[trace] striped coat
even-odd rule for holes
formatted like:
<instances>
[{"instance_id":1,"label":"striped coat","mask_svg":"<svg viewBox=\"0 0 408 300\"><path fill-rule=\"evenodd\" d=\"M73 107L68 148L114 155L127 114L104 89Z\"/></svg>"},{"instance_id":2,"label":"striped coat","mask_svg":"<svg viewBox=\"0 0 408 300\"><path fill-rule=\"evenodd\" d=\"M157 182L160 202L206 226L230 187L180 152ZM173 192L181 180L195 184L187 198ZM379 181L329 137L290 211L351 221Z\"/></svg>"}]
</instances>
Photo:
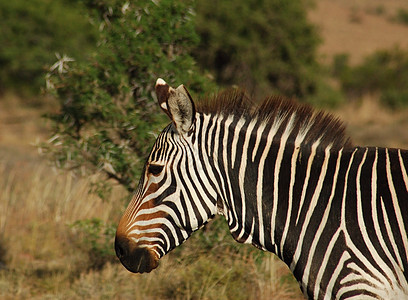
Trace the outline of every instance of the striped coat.
<instances>
[{"instance_id":1,"label":"striped coat","mask_svg":"<svg viewBox=\"0 0 408 300\"><path fill-rule=\"evenodd\" d=\"M343 124L332 116L282 98L269 98L255 108L242 91L229 91L196 105L183 85L174 90L159 78L156 87L159 105L172 121L159 136L149 156L139 187L118 226L115 244L117 254L124 266L132 272L148 272L157 267L159 259L181 243L218 213L225 216L232 235L238 242L249 243L261 249L275 253L289 266L305 294L312 299L350 298L363 299L408 299L408 241L406 229L408 224L408 152L404 150L380 148L354 147L345 136Z\"/></svg>"}]
</instances>

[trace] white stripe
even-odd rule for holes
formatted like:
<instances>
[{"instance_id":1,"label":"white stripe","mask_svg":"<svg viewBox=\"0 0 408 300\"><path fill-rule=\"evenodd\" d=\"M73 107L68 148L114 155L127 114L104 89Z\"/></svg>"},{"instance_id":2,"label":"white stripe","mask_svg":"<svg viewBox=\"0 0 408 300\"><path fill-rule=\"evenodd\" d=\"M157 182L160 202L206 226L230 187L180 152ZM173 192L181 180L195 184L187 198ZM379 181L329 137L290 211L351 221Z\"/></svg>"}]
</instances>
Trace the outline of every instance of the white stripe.
<instances>
[{"instance_id":1,"label":"white stripe","mask_svg":"<svg viewBox=\"0 0 408 300\"><path fill-rule=\"evenodd\" d=\"M251 244L253 240L254 227L255 223L255 221L253 217L252 219L252 223L250 232L248 236L248 237L244 243L249 244Z\"/></svg>"},{"instance_id":2,"label":"white stripe","mask_svg":"<svg viewBox=\"0 0 408 300\"><path fill-rule=\"evenodd\" d=\"M220 145L219 144L220 138L221 124L223 120L223 116L219 115L213 117L213 123L210 129L210 133L215 129L215 135L213 140L210 134L209 136L209 143L208 151L210 157L212 154L214 165L218 168L220 167L218 154ZM232 196L232 190L228 176L226 173L227 178L226 183L220 170L216 169L217 174L221 180L221 192L220 194L225 202L229 199L228 194ZM225 216L228 222L230 228L233 221L233 213L236 213L232 210L227 210L227 216ZM221 148L224 150L226 147Z\"/></svg>"},{"instance_id":3,"label":"white stripe","mask_svg":"<svg viewBox=\"0 0 408 300\"><path fill-rule=\"evenodd\" d=\"M180 139L178 142L176 140L177 154L174 158L173 163L174 166L180 165L182 170L186 164L186 160L192 159L190 152L185 149L187 145L186 146L185 141ZM188 176L178 173L177 167L174 167L173 170L175 178L177 182L176 187L176 191L173 196L167 197L165 200L175 199L172 202L176 203L181 201L174 198L174 197L181 198L181 191L182 185L179 178L183 178L187 185L190 186L189 190L192 195L192 199L196 199L195 194L195 190L189 182ZM189 199L185 199L188 200L184 202L186 205L186 210L184 214L182 214L183 224L186 224L185 214L187 213L189 217L189 223L194 231L199 228L198 219L193 208L192 203ZM203 212L199 210L200 214Z\"/></svg>"},{"instance_id":4,"label":"white stripe","mask_svg":"<svg viewBox=\"0 0 408 300\"><path fill-rule=\"evenodd\" d=\"M358 280L362 280L363 279L370 282L371 285L378 287L382 287L382 282L378 281L375 277L368 273L354 262L351 262L347 264L347 268L351 270L353 272L351 272L340 281L340 285L348 285L348 283Z\"/></svg>"},{"instance_id":5,"label":"white stripe","mask_svg":"<svg viewBox=\"0 0 408 300\"><path fill-rule=\"evenodd\" d=\"M381 295L386 296L387 293L379 288L372 287L369 283L356 283L354 284L349 286L345 286L339 289L336 295L336 299L340 299L341 296L346 293L352 291L360 290L360 291L364 290L370 292L377 296L365 295L361 294L351 298L348 297L347 299L356 299L360 300L373 299L386 299L388 298L381 297Z\"/></svg>"},{"instance_id":6,"label":"white stripe","mask_svg":"<svg viewBox=\"0 0 408 300\"><path fill-rule=\"evenodd\" d=\"M315 286L314 291L315 298L317 298L319 290L320 290L320 284L327 265L331 255L332 251L341 231L339 228L333 235L328 245L327 249L325 249L325 254L322 261L321 266L316 276ZM331 290L327 291L326 289L326 292L330 292L331 294ZM304 284L303 281L302 284ZM294 270L293 268L292 271Z\"/></svg>"},{"instance_id":7,"label":"white stripe","mask_svg":"<svg viewBox=\"0 0 408 300\"><path fill-rule=\"evenodd\" d=\"M405 251L405 254L408 259L408 244L407 233L405 227L403 218L401 214L401 210L398 201L392 177L388 149L386 149L386 169L388 184L391 193L392 199L392 201L398 224L402 239Z\"/></svg>"},{"instance_id":8,"label":"white stripe","mask_svg":"<svg viewBox=\"0 0 408 300\"><path fill-rule=\"evenodd\" d=\"M336 241L340 232L345 232L345 224L343 224L344 220L344 206L346 195L348 177L349 173L354 157L356 150L355 148L350 158L349 164L345 176L345 180L343 193L342 206L341 224L339 228L333 236L328 246L328 248L325 252L325 255L318 273L316 277L316 284L321 282L325 269ZM329 282L324 293L325 295L325 299L329 299L332 292L332 289L337 278L332 276L331 283ZM341 268L337 271L340 272L342 268L344 263L343 259L344 255L348 255L347 259L351 256L346 252L344 252L340 260L336 269ZM320 286L315 286L315 296L317 293L317 289L320 289ZM291 270L294 270L295 265L292 261Z\"/></svg>"},{"instance_id":9,"label":"white stripe","mask_svg":"<svg viewBox=\"0 0 408 300\"><path fill-rule=\"evenodd\" d=\"M330 152L331 146L328 146L325 150L325 155L323 163L317 183L316 187L309 205L302 228L298 241L295 252L293 256L292 264L297 263L301 253L305 237L309 223L314 211L318 201L323 185L326 175L328 164L330 157ZM304 272L302 282L307 282L307 277L310 275Z\"/></svg>"},{"instance_id":10,"label":"white stripe","mask_svg":"<svg viewBox=\"0 0 408 300\"><path fill-rule=\"evenodd\" d=\"M350 249L351 252L355 254L355 256L359 258L363 265L372 272L374 276L378 278L379 282L381 282L382 286L390 288L388 282L387 277L385 277L381 270L376 269L369 261L366 257L360 250L360 249L355 246L348 233L345 232L346 243Z\"/></svg>"},{"instance_id":11,"label":"white stripe","mask_svg":"<svg viewBox=\"0 0 408 300\"><path fill-rule=\"evenodd\" d=\"M298 135L295 140L294 147L294 151L292 155L291 163L290 180L289 186L288 207L287 211L285 224L282 235L281 244L281 252L282 254L284 249L283 249L286 239L289 228L289 226L291 218L293 199L293 192L296 174L296 163L299 155L300 149L300 144L302 143L304 136L303 137Z\"/></svg>"},{"instance_id":12,"label":"white stripe","mask_svg":"<svg viewBox=\"0 0 408 300\"><path fill-rule=\"evenodd\" d=\"M230 150L228 146L229 128L233 120L233 116L229 115L224 124L224 130L222 154L223 156L223 167L226 178L228 189L229 197L226 197L226 199L230 199L232 208L233 207L235 207L235 200L240 200L238 199L234 199L233 194L231 183L229 176L228 154L229 150ZM229 223L233 221L232 218L233 218L237 221L234 227L229 230L234 233L237 229L239 225L236 209L232 209L231 218ZM233 213L234 216L232 216Z\"/></svg>"},{"instance_id":13,"label":"white stripe","mask_svg":"<svg viewBox=\"0 0 408 300\"><path fill-rule=\"evenodd\" d=\"M357 213L357 219L359 227L363 240L367 247L371 256L375 259L374 260L381 268L387 274L393 276L392 271L386 263L382 259L377 250L372 243L368 233L364 218L363 211L361 189L361 171L367 157L368 149L366 148L362 159L360 163L357 171L356 180L356 191ZM383 284L388 284L387 279Z\"/></svg>"},{"instance_id":14,"label":"white stripe","mask_svg":"<svg viewBox=\"0 0 408 300\"><path fill-rule=\"evenodd\" d=\"M296 220L296 226L298 223L299 219L302 209L305 198L308 185L310 176L311 168L314 158L316 154L316 150L318 146L320 143L320 137L318 140L314 142L311 148L311 152L309 157L308 162L305 179L304 178L304 183L301 196L298 212Z\"/></svg>"},{"instance_id":15,"label":"white stripe","mask_svg":"<svg viewBox=\"0 0 408 300\"><path fill-rule=\"evenodd\" d=\"M241 224L243 224L241 231L238 236L238 240L242 237L245 231L246 202L247 202L244 188L245 186L245 177L248 158L248 149L249 141L252 135L252 132L256 123L256 120L252 120L248 126L245 133L245 138L242 150L242 154L240 158L241 162L238 172L238 177L241 200L242 205ZM238 140L240 134L235 131L234 142ZM232 150L237 147L237 143L233 143ZM235 158L231 161L234 162ZM236 148L235 151L236 153Z\"/></svg>"},{"instance_id":16,"label":"white stripe","mask_svg":"<svg viewBox=\"0 0 408 300\"><path fill-rule=\"evenodd\" d=\"M405 182L405 187L408 193L408 177L407 172L405 168L405 166L401 155L401 151L399 148L398 153L399 159L401 171L403 176L404 184Z\"/></svg>"},{"instance_id":17,"label":"white stripe","mask_svg":"<svg viewBox=\"0 0 408 300\"><path fill-rule=\"evenodd\" d=\"M191 195L191 199L187 199L186 203L191 203L193 200L203 221L208 220L207 213L203 205L199 200L199 194L204 201L206 206L210 209L212 214L216 214L216 205L207 197L205 192L200 182L194 169L193 168L192 161L194 159L198 165L198 160L195 159L190 151L191 151L190 145L186 144L186 141L183 141L183 148L186 149L182 158L183 160L182 164L185 165L187 159L188 167L193 169L189 173L191 177L183 175L185 182L186 186L183 186L184 190L188 190ZM191 209L189 212L191 217L198 221L196 215L191 205ZM200 227L197 221L191 229L196 230ZM212 199L216 198L216 194L212 191ZM211 192L211 187L209 183L207 191ZM204 177L201 178L205 181L207 180ZM177 202L176 200L172 202Z\"/></svg>"},{"instance_id":18,"label":"white stripe","mask_svg":"<svg viewBox=\"0 0 408 300\"><path fill-rule=\"evenodd\" d=\"M153 246L158 248L163 252L161 253L165 253L169 250L168 249L165 251L160 244L156 243L151 243L152 242L161 242L162 240L162 239L155 237L142 237L138 239L136 239L132 237L131 239L133 240L137 240L139 244L138 243L138 247L141 248L143 248L143 246ZM142 241L148 242L150 242L148 243L140 244L140 242L144 242Z\"/></svg>"},{"instance_id":19,"label":"white stripe","mask_svg":"<svg viewBox=\"0 0 408 300\"><path fill-rule=\"evenodd\" d=\"M307 262L304 273L308 274L306 280L304 275L304 284L310 280L309 275L312 262L314 255L316 251L317 245L325 227L330 214L332 202L335 194L337 183L338 175L340 167L340 163L342 156L343 149L341 149L338 154L335 171L333 178L333 183L331 193L321 221L316 233L315 237L310 248L309 254ZM314 297L318 297L318 290L320 286L321 279L316 278L314 293ZM318 273L320 270L325 268L325 265L320 265Z\"/></svg>"},{"instance_id":20,"label":"white stripe","mask_svg":"<svg viewBox=\"0 0 408 300\"><path fill-rule=\"evenodd\" d=\"M287 124L285 130L280 138L280 142L278 151L275 163L274 178L273 201L272 213L271 218L271 240L274 241L275 239L275 230L277 210L279 198L279 175L284 152L286 147L286 142L290 135L293 129L293 123L295 119L295 114L292 114L290 119ZM289 202L293 201L289 198Z\"/></svg>"},{"instance_id":21,"label":"white stripe","mask_svg":"<svg viewBox=\"0 0 408 300\"><path fill-rule=\"evenodd\" d=\"M157 233L162 234L166 242L167 248L168 249L169 249L170 241L168 238L167 234L162 228L159 227L153 228L141 230L135 228L131 230L128 234L137 244L139 239L135 236L151 233ZM163 251L163 253L166 253L166 251Z\"/></svg>"},{"instance_id":22,"label":"white stripe","mask_svg":"<svg viewBox=\"0 0 408 300\"><path fill-rule=\"evenodd\" d=\"M204 115L204 118L209 120L207 121L209 122L211 118L213 122L208 130L208 135L207 145L208 147L206 152L210 157L213 156L215 160L217 156L217 152L215 148L216 147L215 143L219 141L218 140L217 138L219 133L219 120L212 118L208 115ZM215 137L213 140L212 136L214 129L215 128L216 128L216 132ZM211 150L214 148L214 151ZM217 149L218 151L218 147L217 145Z\"/></svg>"},{"instance_id":23,"label":"white stripe","mask_svg":"<svg viewBox=\"0 0 408 300\"><path fill-rule=\"evenodd\" d=\"M260 237L260 244L263 245L265 244L264 239L264 234L263 229L264 231L263 218L262 200L263 190L263 173L265 165L265 161L268 154L270 150L273 139L283 120L283 118L277 118L272 125L267 135L262 139L266 139L266 144L264 148L259 162L256 191L257 203L259 221ZM276 244L275 243L272 239L272 244Z\"/></svg>"},{"instance_id":24,"label":"white stripe","mask_svg":"<svg viewBox=\"0 0 408 300\"><path fill-rule=\"evenodd\" d=\"M142 244L141 243L140 248L146 248L156 253L157 258L160 258L161 256L158 252L154 247L157 247L163 249L157 244ZM164 254L166 253L164 252L163 252Z\"/></svg>"},{"instance_id":25,"label":"white stripe","mask_svg":"<svg viewBox=\"0 0 408 300\"><path fill-rule=\"evenodd\" d=\"M399 266L397 266L386 245L383 246L384 250L386 250L387 255L392 263L393 263L394 270L396 271L399 282L400 282L403 289L408 292L408 284L406 279L403 273L401 272L404 270L400 256L394 237L389 221L388 215L385 208L383 200L381 196L381 207L384 217L384 221L386 228L388 237L390 238L390 241L394 252L399 264Z\"/></svg>"},{"instance_id":26,"label":"white stripe","mask_svg":"<svg viewBox=\"0 0 408 300\"><path fill-rule=\"evenodd\" d=\"M347 252L343 252L343 253L340 259L337 264L337 266L334 271L332 275L331 273L331 278L326 288L324 295L324 300L328 300L332 299L332 292L334 286L339 276L339 275L343 268L345 261L346 261L350 258L350 254ZM335 299L339 299L338 295L334 296L336 297L333 297ZM326 261L324 265L328 264L327 263ZM340 231L338 229L338 231L336 233Z\"/></svg>"},{"instance_id":27,"label":"white stripe","mask_svg":"<svg viewBox=\"0 0 408 300\"><path fill-rule=\"evenodd\" d=\"M229 132L231 123L233 122L233 116L228 116L224 124L224 131L223 140L222 147L223 145L222 151L224 166L224 170L227 172L229 170L228 163L228 153L230 149L229 145L228 144L228 137L230 136Z\"/></svg>"},{"instance_id":28,"label":"white stripe","mask_svg":"<svg viewBox=\"0 0 408 300\"><path fill-rule=\"evenodd\" d=\"M209 183L207 187L207 189L211 192L209 193L213 193L213 197L217 200L217 195L222 195L222 194L221 190L225 190L224 182L222 181L219 183L214 173L209 160L209 157L214 156L214 154L209 153L205 150L209 149L206 146L210 144L210 140L211 138L206 139L208 140L203 140L201 146L202 155L203 159L203 162L199 161L198 165L199 171L200 171L205 168L207 170L209 179L213 182L217 191L212 190L211 184ZM206 132L210 120L210 116L206 115L204 115L204 120L202 129L202 133ZM213 120L212 124L216 124L215 120ZM227 216L225 215L225 216L227 220Z\"/></svg>"},{"instance_id":29,"label":"white stripe","mask_svg":"<svg viewBox=\"0 0 408 300\"><path fill-rule=\"evenodd\" d=\"M252 162L254 162L256 154L257 154L257 150L258 150L261 138L263 136L263 132L266 126L266 122L263 122L258 126L256 134L256 139L255 144L252 150Z\"/></svg>"},{"instance_id":30,"label":"white stripe","mask_svg":"<svg viewBox=\"0 0 408 300\"><path fill-rule=\"evenodd\" d=\"M182 224L186 224L187 220L186 216L188 212L184 210L184 209L180 202L180 201L175 200L180 198L181 191L180 190L180 185L178 181L177 183L177 187L174 193L166 198L165 200L169 200L173 198L173 202L177 205L178 203L177 208L180 212L181 218L180 223ZM173 146L174 148L173 153L177 154L173 156L173 168L172 168L173 176L177 182L179 177L184 175L179 173L177 166L181 163L180 160L182 159L183 155L182 151L174 141ZM172 175L170 174L169 173L168 179L165 184L166 186L166 190L172 183ZM158 195L161 194L161 193L160 189L157 193ZM174 219L175 220L179 219L171 215ZM188 211L189 207L187 207ZM184 238L184 234L183 232L183 236Z\"/></svg>"},{"instance_id":31,"label":"white stripe","mask_svg":"<svg viewBox=\"0 0 408 300\"><path fill-rule=\"evenodd\" d=\"M239 138L241 130L245 123L245 119L241 118L242 119L239 119L234 129L233 139L232 144L230 148L231 152L231 157L232 169L234 169L236 156L237 150L237 145ZM255 123L255 119L254 121L253 119L249 125L250 127L252 123L253 124L252 127ZM247 134L250 129L248 127ZM224 146L228 146L224 144Z\"/></svg>"},{"instance_id":32,"label":"white stripe","mask_svg":"<svg viewBox=\"0 0 408 300\"><path fill-rule=\"evenodd\" d=\"M381 202L381 206L383 213L384 222L386 227L387 233L390 240L393 251L394 252L398 262L398 265L397 265L384 240L381 229L379 223L379 217L377 205L377 187L378 183L377 178L378 149L376 147L375 152L375 159L373 164L372 173L372 179L371 183L372 197L371 201L373 209L372 212L372 217L374 224L375 232L376 232L381 246L388 258L392 262L393 268L397 273L398 279L401 283L407 282L405 278L401 272L401 270L404 270L403 264L392 232L390 226L387 213L384 206L382 197L380 198Z\"/></svg>"},{"instance_id":33,"label":"white stripe","mask_svg":"<svg viewBox=\"0 0 408 300\"><path fill-rule=\"evenodd\" d=\"M171 234L174 238L176 240L176 244L178 245L181 243L178 239L178 237L174 227L176 225L172 223L167 219L165 218L154 218L156 219L146 220L141 220L134 223L134 226L152 226L156 225L159 227L161 227L163 225L167 226L171 232ZM188 237L184 237L184 234L186 234L184 230L181 230L181 231L185 240ZM168 248L169 246L171 244L168 244Z\"/></svg>"},{"instance_id":34,"label":"white stripe","mask_svg":"<svg viewBox=\"0 0 408 300\"><path fill-rule=\"evenodd\" d=\"M350 158L349 165L345 175L345 180L343 194L342 202L341 215L341 224L340 226L345 234L347 233L346 223L345 212L346 198L348 186L348 182L349 172L353 162L355 153L356 153L358 149L356 148L355 148Z\"/></svg>"},{"instance_id":35,"label":"white stripe","mask_svg":"<svg viewBox=\"0 0 408 300\"><path fill-rule=\"evenodd\" d=\"M360 260L366 267L374 272L378 271L361 252L354 244L347 230L346 223L346 199L348 187L348 181L349 171L351 166L353 162L354 156L358 149L357 147L354 151L350 160L349 167L346 174L345 181L345 186L343 194L342 204L341 219L341 227L345 235L346 244L349 248ZM388 279L384 277L382 273L376 272L375 275L384 284Z\"/></svg>"},{"instance_id":36,"label":"white stripe","mask_svg":"<svg viewBox=\"0 0 408 300\"><path fill-rule=\"evenodd\" d=\"M343 270L344 264L350 257L350 254L347 252L343 252L337 264L337 266L330 278L330 280L326 287L326 289L324 293L324 299L325 299L329 300L333 298L331 297L334 285L336 282L339 276L341 271ZM336 297L332 297L335 299L339 299L338 295L334 296ZM326 262L325 266L328 263Z\"/></svg>"}]
</instances>

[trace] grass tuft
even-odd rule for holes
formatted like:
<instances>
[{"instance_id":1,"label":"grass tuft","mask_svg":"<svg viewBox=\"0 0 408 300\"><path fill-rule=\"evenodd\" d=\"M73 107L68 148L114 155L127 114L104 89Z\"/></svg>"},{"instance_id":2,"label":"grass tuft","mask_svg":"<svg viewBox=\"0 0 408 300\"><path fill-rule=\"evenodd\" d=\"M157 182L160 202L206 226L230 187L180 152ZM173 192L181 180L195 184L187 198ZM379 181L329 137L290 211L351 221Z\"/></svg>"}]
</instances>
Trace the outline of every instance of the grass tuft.
<instances>
[{"instance_id":1,"label":"grass tuft","mask_svg":"<svg viewBox=\"0 0 408 300\"><path fill-rule=\"evenodd\" d=\"M19 161L8 162L0 161L0 299L101 299L270 299L302 299L297 283L286 279L290 274L288 269L270 253L265 253L247 245L241 245L235 242L227 231L225 221L219 218L209 224L210 227L195 234L183 245L161 259L160 266L149 274L131 274L121 265L113 254L113 242L115 227L124 209L123 200L129 194L117 186L110 201L104 201L89 192L89 188L97 178L78 179L68 172L64 173L58 172L41 162Z\"/></svg>"}]
</instances>

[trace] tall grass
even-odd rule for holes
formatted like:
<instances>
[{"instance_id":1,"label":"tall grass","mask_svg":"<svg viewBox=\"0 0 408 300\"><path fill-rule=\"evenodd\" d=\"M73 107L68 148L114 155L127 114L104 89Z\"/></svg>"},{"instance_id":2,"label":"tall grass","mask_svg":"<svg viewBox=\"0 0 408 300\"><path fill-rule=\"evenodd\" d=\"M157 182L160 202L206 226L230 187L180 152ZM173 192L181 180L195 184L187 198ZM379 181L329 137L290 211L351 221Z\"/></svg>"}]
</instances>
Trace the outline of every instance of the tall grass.
<instances>
[{"instance_id":1,"label":"tall grass","mask_svg":"<svg viewBox=\"0 0 408 300\"><path fill-rule=\"evenodd\" d=\"M71 173L61 174L41 163L20 163L10 164L2 162L0 166L0 238L1 247L5 250L2 268L0 274L0 297L19 296L23 298L36 295L57 294L68 287L73 278L82 271L83 266L87 265L87 253L79 251L69 225L76 220L97 217L105 221L118 215L121 207L114 207L116 201L108 202L103 202L95 196L88 193L89 186L91 179L82 180L74 178ZM124 194L119 191L116 195Z\"/></svg>"},{"instance_id":2,"label":"tall grass","mask_svg":"<svg viewBox=\"0 0 408 300\"><path fill-rule=\"evenodd\" d=\"M87 236L71 225L78 220L97 218L103 223L117 223L124 208L123 198L128 194L118 187L112 194L110 201L103 201L96 196L88 193L90 185L95 178L78 179L68 172L60 173L48 167L43 163L16 162L10 163L0 161L0 299L9 299L154 299L291 299L302 298L296 283L285 266L272 255L261 252L250 246L242 246L234 242L227 232L216 240L207 242L215 244L210 247L204 246L205 233L194 236L177 250L162 258L159 268L148 274L130 274L117 260L109 261L98 268L93 268L89 258L92 253ZM107 243L113 243L113 235Z\"/></svg>"}]
</instances>

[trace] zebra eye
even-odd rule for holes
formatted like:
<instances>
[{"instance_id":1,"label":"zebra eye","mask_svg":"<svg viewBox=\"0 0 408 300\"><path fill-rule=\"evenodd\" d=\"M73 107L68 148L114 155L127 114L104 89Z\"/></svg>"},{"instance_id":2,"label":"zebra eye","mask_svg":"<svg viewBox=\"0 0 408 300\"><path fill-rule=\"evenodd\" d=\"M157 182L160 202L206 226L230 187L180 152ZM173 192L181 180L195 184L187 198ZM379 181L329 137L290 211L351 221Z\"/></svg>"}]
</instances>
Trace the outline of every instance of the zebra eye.
<instances>
[{"instance_id":1,"label":"zebra eye","mask_svg":"<svg viewBox=\"0 0 408 300\"><path fill-rule=\"evenodd\" d=\"M163 166L162 165L158 165L150 164L148 167L148 173L149 173L155 176L160 174L162 172L163 168Z\"/></svg>"}]
</instances>

